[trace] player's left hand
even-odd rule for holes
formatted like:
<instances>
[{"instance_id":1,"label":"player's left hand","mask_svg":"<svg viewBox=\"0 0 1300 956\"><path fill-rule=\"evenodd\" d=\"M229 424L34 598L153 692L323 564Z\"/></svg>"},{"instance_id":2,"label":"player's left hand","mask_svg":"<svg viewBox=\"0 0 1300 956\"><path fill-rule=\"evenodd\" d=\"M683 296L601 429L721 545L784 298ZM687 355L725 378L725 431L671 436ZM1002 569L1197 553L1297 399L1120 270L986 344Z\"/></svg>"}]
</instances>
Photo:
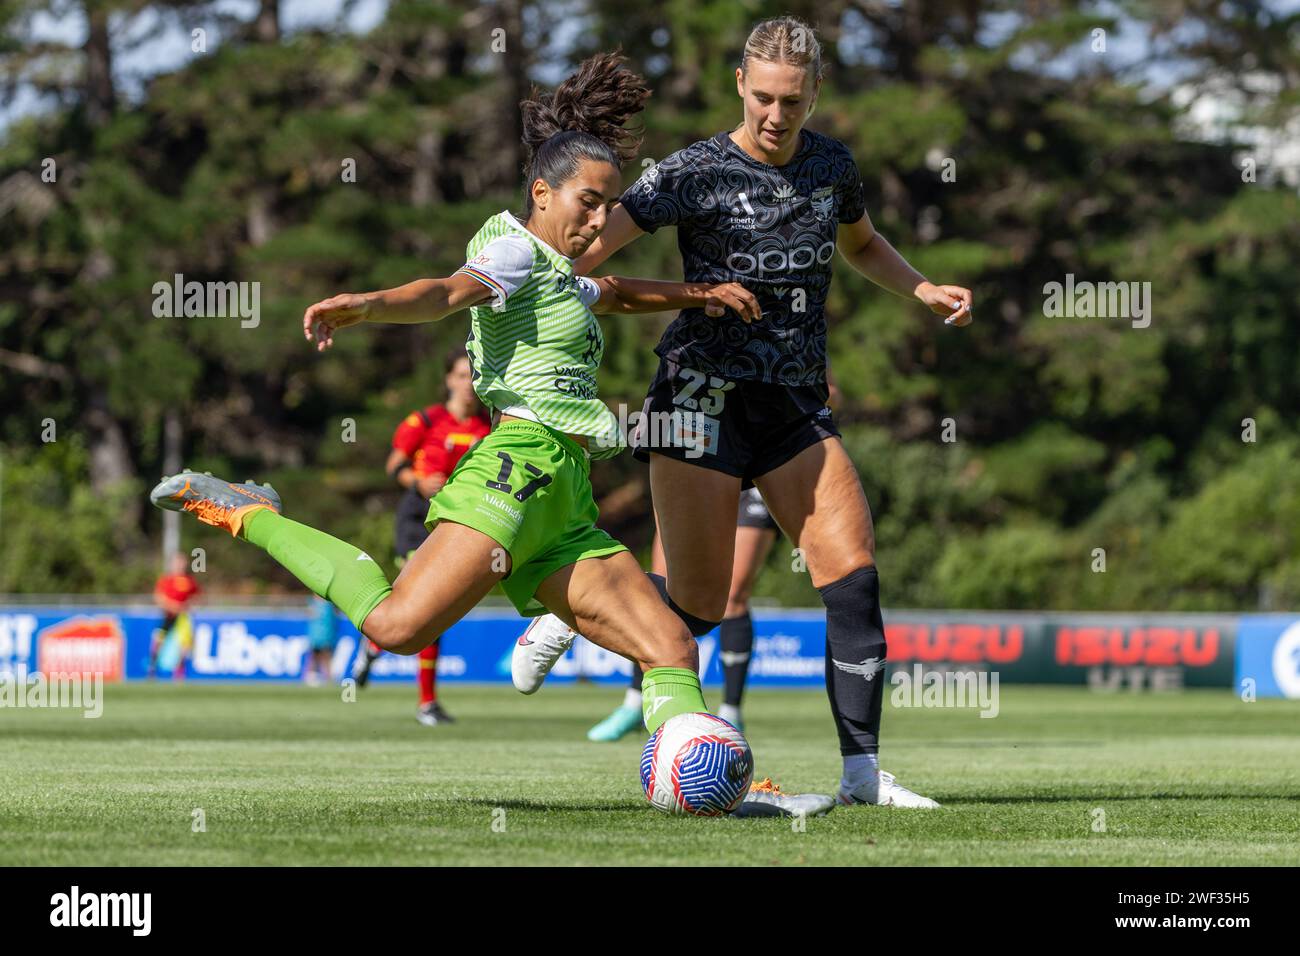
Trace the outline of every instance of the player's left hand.
<instances>
[{"instance_id":1,"label":"player's left hand","mask_svg":"<svg viewBox=\"0 0 1300 956\"><path fill-rule=\"evenodd\" d=\"M340 294L313 304L306 309L303 319L304 336L308 342L315 342L318 351L323 351L333 345L333 332L363 321L370 312L370 302L367 296L359 294Z\"/></svg>"},{"instance_id":2,"label":"player's left hand","mask_svg":"<svg viewBox=\"0 0 1300 956\"><path fill-rule=\"evenodd\" d=\"M735 311L746 324L761 320L761 308L754 294L739 283L729 282L714 285L706 290L704 311L708 317L720 317L728 310Z\"/></svg>"},{"instance_id":3,"label":"player's left hand","mask_svg":"<svg viewBox=\"0 0 1300 956\"><path fill-rule=\"evenodd\" d=\"M946 316L945 324L960 327L968 325L973 321L972 306L972 294L970 290L963 287L952 285L937 285L927 282L919 286L915 293L916 297L930 308L934 313Z\"/></svg>"}]
</instances>

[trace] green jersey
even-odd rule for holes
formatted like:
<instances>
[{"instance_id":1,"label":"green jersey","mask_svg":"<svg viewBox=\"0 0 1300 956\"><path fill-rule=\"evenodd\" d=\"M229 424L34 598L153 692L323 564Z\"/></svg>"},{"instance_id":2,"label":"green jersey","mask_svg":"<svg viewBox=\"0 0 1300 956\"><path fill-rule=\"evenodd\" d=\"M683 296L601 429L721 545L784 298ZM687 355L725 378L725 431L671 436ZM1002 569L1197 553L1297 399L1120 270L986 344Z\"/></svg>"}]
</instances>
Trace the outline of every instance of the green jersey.
<instances>
[{"instance_id":1,"label":"green jersey","mask_svg":"<svg viewBox=\"0 0 1300 956\"><path fill-rule=\"evenodd\" d=\"M467 245L467 263L459 270L483 283L494 294L489 304L471 307L471 332L467 342L476 393L489 408L546 425L561 432L586 437L592 458L605 458L618 454L626 444L616 418L597 396L596 375L605 345L599 322L590 308L600 293L592 279L575 277L572 261L529 232L513 215L504 211L489 219Z\"/></svg>"}]
</instances>

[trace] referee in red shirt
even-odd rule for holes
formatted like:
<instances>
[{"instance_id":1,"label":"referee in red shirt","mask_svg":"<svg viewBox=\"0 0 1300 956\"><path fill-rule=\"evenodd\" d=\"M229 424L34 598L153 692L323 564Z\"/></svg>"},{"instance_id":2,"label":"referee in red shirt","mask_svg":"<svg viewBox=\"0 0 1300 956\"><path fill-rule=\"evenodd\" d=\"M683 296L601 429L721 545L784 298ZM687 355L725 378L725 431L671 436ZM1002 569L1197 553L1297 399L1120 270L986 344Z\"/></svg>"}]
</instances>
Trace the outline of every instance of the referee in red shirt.
<instances>
[{"instance_id":1,"label":"referee in red shirt","mask_svg":"<svg viewBox=\"0 0 1300 956\"><path fill-rule=\"evenodd\" d=\"M445 380L447 400L410 413L396 429L386 466L389 474L405 489L397 509L395 533L396 564L400 567L430 534L424 524L432 497L439 492L464 453L490 431L490 419L474 393L471 365L465 348L455 348L447 355ZM420 705L416 715L420 723L430 726L454 721L438 703L436 692L436 666L439 644L437 640L419 654ZM381 652L367 640L354 672L359 687L366 683L371 663Z\"/></svg>"},{"instance_id":2,"label":"referee in red shirt","mask_svg":"<svg viewBox=\"0 0 1300 956\"><path fill-rule=\"evenodd\" d=\"M189 605L200 593L201 589L191 574L187 557L182 553L173 553L170 559L170 571L157 579L153 594L155 602L163 612L163 617L151 640L148 677L153 678L157 670L159 654L168 634L182 614L186 613ZM183 670L185 657L190 648L183 644L181 661L173 676L178 676Z\"/></svg>"}]
</instances>

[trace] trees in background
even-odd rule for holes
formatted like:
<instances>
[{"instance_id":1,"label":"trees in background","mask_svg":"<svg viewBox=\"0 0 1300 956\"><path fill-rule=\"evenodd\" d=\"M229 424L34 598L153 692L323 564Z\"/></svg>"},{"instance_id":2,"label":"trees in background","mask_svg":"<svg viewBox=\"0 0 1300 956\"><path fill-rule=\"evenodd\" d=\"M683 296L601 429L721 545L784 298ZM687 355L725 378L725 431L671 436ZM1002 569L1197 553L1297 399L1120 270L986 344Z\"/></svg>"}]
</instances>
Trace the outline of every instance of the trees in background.
<instances>
[{"instance_id":1,"label":"trees in background","mask_svg":"<svg viewBox=\"0 0 1300 956\"><path fill-rule=\"evenodd\" d=\"M870 497L892 606L1248 609L1300 603L1300 374L1300 201L1255 139L1209 140L1193 126L1197 89L1239 90L1238 119L1255 131L1285 131L1300 101L1300 18L1257 3L1114 4L961 2L784 4L697 0L634 8L610 1L393 3L380 25L362 35L326 28L286 30L284 12L268 0L244 23L210 3L1 3L0 78L45 93L45 110L12 123L0 143L0 591L138 590L151 576L159 517L142 503L161 468L167 417L182 422L185 465L273 480L292 514L387 555L392 493L381 466L390 430L408 409L438 396L443 352L464 337L464 318L417 328L377 326L346 336L323 358L300 339L303 307L329 292L384 287L460 265L466 241L489 213L520 205L517 103L533 78L552 81L588 52L620 45L652 81L644 162L739 121L733 74L748 27L764 16L795 12L817 25L826 48L827 76L811 126L849 143L863 173L876 226L930 277L975 288L977 323L958 332L840 267L831 297L832 357L846 401L838 417ZM261 319L156 317L153 287L180 273L188 281L258 283ZM665 318L609 320L602 394L639 406ZM1046 287L1067 281L1151 283L1150 322L1048 315ZM651 531L644 467L624 458L593 474L610 530L641 545ZM269 588L288 580L265 556L190 527L185 541L209 548L209 575ZM115 88L121 51L204 29L206 46L130 90ZM681 275L670 229L622 251L610 266L638 276ZM781 547L758 592L801 604L816 596ZM76 43L28 42L32 13L45 11L85 24ZM41 442L44 421L55 422L57 442Z\"/></svg>"}]
</instances>

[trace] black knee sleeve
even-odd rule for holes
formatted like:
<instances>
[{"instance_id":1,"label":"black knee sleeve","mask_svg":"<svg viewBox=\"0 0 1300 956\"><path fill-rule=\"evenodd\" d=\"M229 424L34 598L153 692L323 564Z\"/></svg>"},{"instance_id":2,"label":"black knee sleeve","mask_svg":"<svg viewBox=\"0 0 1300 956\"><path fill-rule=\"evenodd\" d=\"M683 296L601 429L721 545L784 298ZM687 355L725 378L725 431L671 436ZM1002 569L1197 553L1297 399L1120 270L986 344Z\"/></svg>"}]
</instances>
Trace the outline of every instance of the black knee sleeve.
<instances>
[{"instance_id":1,"label":"black knee sleeve","mask_svg":"<svg viewBox=\"0 0 1300 956\"><path fill-rule=\"evenodd\" d=\"M826 682L828 695L840 739L842 755L877 752L887 650L879 598L879 582L876 568L871 566L858 569L838 580L818 589L826 608L827 622Z\"/></svg>"},{"instance_id":2,"label":"black knee sleeve","mask_svg":"<svg viewBox=\"0 0 1300 956\"><path fill-rule=\"evenodd\" d=\"M676 604L668 594L665 578L659 575L647 572L648 576L669 608L685 623L693 636L697 638L704 636L719 625L721 621L708 621L686 612Z\"/></svg>"}]
</instances>

